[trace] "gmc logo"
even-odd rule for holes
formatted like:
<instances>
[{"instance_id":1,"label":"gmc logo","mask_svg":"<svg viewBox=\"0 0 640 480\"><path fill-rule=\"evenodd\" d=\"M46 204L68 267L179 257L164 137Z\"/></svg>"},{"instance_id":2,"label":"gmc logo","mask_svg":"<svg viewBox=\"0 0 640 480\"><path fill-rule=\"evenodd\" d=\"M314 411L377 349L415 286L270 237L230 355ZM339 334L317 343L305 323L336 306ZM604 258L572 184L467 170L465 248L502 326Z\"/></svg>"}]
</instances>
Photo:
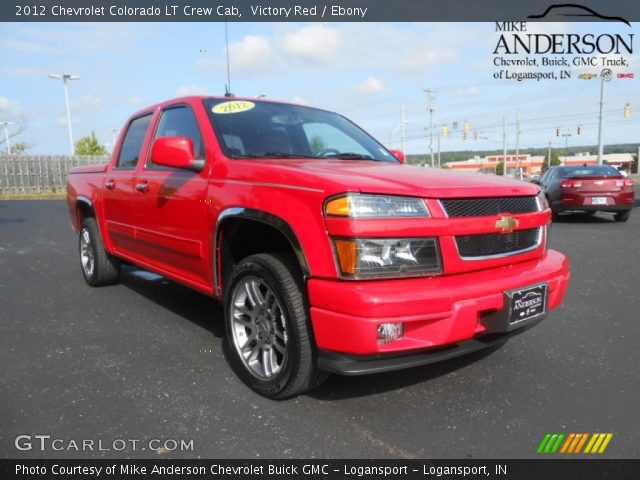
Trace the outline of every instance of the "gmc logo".
<instances>
[{"instance_id":1,"label":"gmc logo","mask_svg":"<svg viewBox=\"0 0 640 480\"><path fill-rule=\"evenodd\" d=\"M617 78L627 78L632 79L634 78L634 74L632 73L618 73L617 76Z\"/></svg>"}]
</instances>

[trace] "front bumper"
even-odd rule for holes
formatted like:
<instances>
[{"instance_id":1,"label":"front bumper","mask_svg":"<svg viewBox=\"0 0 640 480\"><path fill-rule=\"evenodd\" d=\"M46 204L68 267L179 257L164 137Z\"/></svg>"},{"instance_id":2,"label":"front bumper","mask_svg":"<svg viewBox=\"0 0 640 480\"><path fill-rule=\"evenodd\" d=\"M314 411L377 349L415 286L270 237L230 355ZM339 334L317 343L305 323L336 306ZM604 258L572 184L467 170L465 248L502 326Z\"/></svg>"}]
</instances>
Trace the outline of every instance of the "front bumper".
<instances>
[{"instance_id":1,"label":"front bumper","mask_svg":"<svg viewBox=\"0 0 640 480\"><path fill-rule=\"evenodd\" d=\"M334 366L355 361L377 361L409 354L420 354L447 346L459 346L456 350L461 354L486 346L488 335L507 337L519 331L507 332L495 320L505 308L505 291L545 282L549 286L547 306L549 311L560 304L565 293L570 274L567 258L551 249L543 257L507 266L456 275L407 279L364 281L349 281L310 279L308 284L311 318L317 346L320 350L319 367L348 374L354 368ZM382 323L402 322L404 326L404 338L388 344L379 345L377 341L377 326ZM331 366L327 359L339 360ZM461 342L472 341L462 349Z\"/></svg>"}]
</instances>

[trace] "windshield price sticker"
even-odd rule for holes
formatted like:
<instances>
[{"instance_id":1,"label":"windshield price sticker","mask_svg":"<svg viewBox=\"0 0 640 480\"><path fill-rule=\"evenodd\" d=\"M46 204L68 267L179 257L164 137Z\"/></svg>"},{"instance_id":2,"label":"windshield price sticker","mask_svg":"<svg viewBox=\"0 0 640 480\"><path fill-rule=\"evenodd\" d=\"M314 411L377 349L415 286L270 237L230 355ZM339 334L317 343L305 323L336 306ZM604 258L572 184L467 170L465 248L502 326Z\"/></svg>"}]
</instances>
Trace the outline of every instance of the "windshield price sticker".
<instances>
[{"instance_id":1,"label":"windshield price sticker","mask_svg":"<svg viewBox=\"0 0 640 480\"><path fill-rule=\"evenodd\" d=\"M229 101L227 102L219 103L212 108L213 113L220 114L228 114L239 113L247 111L252 109L255 107L255 103L248 101Z\"/></svg>"}]
</instances>

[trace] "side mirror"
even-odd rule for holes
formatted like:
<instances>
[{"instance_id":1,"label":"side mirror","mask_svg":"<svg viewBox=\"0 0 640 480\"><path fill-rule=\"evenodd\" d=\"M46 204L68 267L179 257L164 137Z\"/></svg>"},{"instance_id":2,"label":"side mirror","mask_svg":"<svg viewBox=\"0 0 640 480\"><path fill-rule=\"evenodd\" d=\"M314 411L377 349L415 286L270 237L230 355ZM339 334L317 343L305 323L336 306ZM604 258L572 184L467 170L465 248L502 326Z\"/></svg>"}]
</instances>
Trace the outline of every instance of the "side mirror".
<instances>
[{"instance_id":1,"label":"side mirror","mask_svg":"<svg viewBox=\"0 0 640 480\"><path fill-rule=\"evenodd\" d=\"M201 171L204 166L204 160L195 158L193 142L190 138L184 137L160 137L154 141L151 153L151 159L156 164L168 167L190 170L197 172Z\"/></svg>"},{"instance_id":2,"label":"side mirror","mask_svg":"<svg viewBox=\"0 0 640 480\"><path fill-rule=\"evenodd\" d=\"M402 164L406 163L405 155L403 151L391 149L390 151Z\"/></svg>"}]
</instances>

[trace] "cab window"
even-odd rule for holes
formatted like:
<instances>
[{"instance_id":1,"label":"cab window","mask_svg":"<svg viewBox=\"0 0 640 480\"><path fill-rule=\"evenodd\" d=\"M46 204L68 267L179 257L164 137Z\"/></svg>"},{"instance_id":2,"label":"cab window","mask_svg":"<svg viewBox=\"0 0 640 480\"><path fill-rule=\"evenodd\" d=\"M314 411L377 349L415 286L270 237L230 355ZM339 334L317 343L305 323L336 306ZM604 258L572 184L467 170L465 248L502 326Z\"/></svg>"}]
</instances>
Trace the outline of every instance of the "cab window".
<instances>
[{"instance_id":1,"label":"cab window","mask_svg":"<svg viewBox=\"0 0 640 480\"><path fill-rule=\"evenodd\" d=\"M118 157L115 168L122 169L134 169L138 161L147 130L153 114L149 114L136 118L130 123L122 144Z\"/></svg>"},{"instance_id":2,"label":"cab window","mask_svg":"<svg viewBox=\"0 0 640 480\"><path fill-rule=\"evenodd\" d=\"M162 112L155 134L154 140L161 137L177 136L190 138L193 142L196 158L200 159L204 159L204 145L196 117L191 109L186 106L169 107ZM152 168L166 168L153 163L149 158L148 165Z\"/></svg>"}]
</instances>

